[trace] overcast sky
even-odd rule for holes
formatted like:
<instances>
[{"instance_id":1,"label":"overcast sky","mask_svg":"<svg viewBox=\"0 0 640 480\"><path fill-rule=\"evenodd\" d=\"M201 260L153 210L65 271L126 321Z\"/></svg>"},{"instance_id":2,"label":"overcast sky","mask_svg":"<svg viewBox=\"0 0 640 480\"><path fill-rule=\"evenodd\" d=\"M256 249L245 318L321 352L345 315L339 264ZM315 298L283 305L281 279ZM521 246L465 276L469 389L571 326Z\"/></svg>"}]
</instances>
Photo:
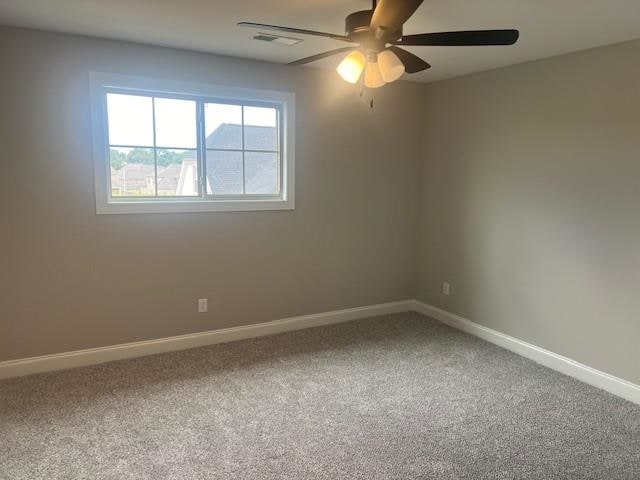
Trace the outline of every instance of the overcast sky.
<instances>
[{"instance_id":1,"label":"overcast sky","mask_svg":"<svg viewBox=\"0 0 640 480\"><path fill-rule=\"evenodd\" d=\"M116 94L107 93L109 140L110 145L153 146L153 110L151 97ZM156 134L157 147L186 148L196 148L196 101L155 98ZM207 137L222 123L242 124L242 107L222 104L205 104L205 128ZM244 107L244 125L276 126L276 110L271 108Z\"/></svg>"}]
</instances>

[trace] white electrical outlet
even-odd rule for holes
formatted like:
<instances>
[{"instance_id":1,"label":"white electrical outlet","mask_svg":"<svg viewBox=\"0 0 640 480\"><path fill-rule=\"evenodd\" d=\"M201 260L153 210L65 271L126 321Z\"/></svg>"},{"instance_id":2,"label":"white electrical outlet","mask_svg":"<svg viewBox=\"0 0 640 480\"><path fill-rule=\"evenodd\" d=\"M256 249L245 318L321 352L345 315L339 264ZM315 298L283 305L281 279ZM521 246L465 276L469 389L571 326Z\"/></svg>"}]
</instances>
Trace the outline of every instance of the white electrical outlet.
<instances>
[{"instance_id":1,"label":"white electrical outlet","mask_svg":"<svg viewBox=\"0 0 640 480\"><path fill-rule=\"evenodd\" d=\"M445 282L442 285L442 293L447 296L451 295L450 294L450 289L451 287L449 283Z\"/></svg>"},{"instance_id":2,"label":"white electrical outlet","mask_svg":"<svg viewBox=\"0 0 640 480\"><path fill-rule=\"evenodd\" d=\"M200 313L204 313L208 311L208 299L204 298L200 299L198 299L198 312Z\"/></svg>"}]
</instances>

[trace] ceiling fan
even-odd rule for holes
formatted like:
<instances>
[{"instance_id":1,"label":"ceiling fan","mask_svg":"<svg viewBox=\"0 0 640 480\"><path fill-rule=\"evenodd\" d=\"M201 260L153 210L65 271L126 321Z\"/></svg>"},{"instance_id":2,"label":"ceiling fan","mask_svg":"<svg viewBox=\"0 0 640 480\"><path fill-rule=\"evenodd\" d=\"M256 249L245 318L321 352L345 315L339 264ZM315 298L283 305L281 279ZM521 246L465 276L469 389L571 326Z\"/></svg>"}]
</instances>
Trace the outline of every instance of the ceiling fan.
<instances>
[{"instance_id":1,"label":"ceiling fan","mask_svg":"<svg viewBox=\"0 0 640 480\"><path fill-rule=\"evenodd\" d=\"M364 84L370 88L377 88L398 79L405 73L416 73L431 67L428 63L400 46L475 46L514 45L519 37L519 32L515 30L493 30L428 33L409 35L403 35L403 24L411 17L424 0L373 0L373 9L354 12L346 17L344 35L280 26L240 21L239 26L273 30L308 35L326 37L353 44L358 44L358 47L348 46L304 58L290 63L289 65L302 65L342 53L350 52L338 66L337 71L344 80L356 84L364 71Z\"/></svg>"}]
</instances>

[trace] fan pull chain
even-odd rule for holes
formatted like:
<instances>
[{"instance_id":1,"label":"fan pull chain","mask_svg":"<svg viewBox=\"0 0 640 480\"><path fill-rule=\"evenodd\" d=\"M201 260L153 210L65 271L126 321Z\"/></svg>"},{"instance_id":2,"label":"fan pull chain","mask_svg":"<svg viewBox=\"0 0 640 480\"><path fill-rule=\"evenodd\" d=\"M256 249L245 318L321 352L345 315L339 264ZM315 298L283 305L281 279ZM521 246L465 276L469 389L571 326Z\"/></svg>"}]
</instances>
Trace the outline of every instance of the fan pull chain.
<instances>
[{"instance_id":1,"label":"fan pull chain","mask_svg":"<svg viewBox=\"0 0 640 480\"><path fill-rule=\"evenodd\" d=\"M364 87L365 89L364 80L364 76L363 74L360 78L359 85L360 89L359 90L359 96L361 99L364 95ZM369 103L370 109L374 109L374 103L373 94L372 96Z\"/></svg>"}]
</instances>

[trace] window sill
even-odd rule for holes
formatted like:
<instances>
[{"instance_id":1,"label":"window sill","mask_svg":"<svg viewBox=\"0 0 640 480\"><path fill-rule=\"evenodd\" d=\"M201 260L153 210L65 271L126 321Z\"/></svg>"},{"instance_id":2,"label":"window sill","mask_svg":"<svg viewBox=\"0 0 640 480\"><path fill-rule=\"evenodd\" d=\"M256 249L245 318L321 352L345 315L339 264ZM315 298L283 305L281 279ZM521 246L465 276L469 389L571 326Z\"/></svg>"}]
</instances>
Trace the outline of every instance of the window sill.
<instances>
[{"instance_id":1,"label":"window sill","mask_svg":"<svg viewBox=\"0 0 640 480\"><path fill-rule=\"evenodd\" d=\"M232 212L266 211L271 210L294 210L294 199L226 200L198 200L162 201L146 201L142 200L122 201L115 201L96 205L96 214L134 214L157 213L183 213Z\"/></svg>"}]
</instances>

